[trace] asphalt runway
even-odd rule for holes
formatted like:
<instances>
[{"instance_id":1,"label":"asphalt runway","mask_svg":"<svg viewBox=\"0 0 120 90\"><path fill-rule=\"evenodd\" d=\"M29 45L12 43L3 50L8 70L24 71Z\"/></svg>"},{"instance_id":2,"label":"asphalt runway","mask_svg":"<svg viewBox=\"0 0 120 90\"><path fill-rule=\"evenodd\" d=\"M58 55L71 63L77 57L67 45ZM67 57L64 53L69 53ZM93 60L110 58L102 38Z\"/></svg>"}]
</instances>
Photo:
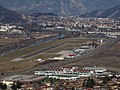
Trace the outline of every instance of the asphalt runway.
<instances>
[{"instance_id":1,"label":"asphalt runway","mask_svg":"<svg viewBox=\"0 0 120 90\"><path fill-rule=\"evenodd\" d=\"M54 48L64 45L62 44L58 44L50 46L49 46L46 48L44 48L40 50L33 52L32 53L21 56L10 61L20 61L34 56L43 52L51 49Z\"/></svg>"}]
</instances>

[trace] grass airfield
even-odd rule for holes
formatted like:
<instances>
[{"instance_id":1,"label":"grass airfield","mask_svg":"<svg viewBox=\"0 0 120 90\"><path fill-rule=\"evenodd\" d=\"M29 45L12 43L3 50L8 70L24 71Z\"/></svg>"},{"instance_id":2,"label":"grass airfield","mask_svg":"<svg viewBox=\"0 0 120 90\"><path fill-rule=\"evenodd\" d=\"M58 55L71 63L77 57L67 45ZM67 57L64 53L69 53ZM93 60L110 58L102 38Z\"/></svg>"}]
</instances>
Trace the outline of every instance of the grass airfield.
<instances>
[{"instance_id":1,"label":"grass airfield","mask_svg":"<svg viewBox=\"0 0 120 90\"><path fill-rule=\"evenodd\" d=\"M48 42L38 45L30 47L25 48L18 50L17 50L13 52L8 53L2 56L0 56L0 72L15 72L27 70L29 68L33 67L37 64L40 62L37 62L37 59L40 58L46 60L49 58L60 56L60 54L56 54L59 52L63 50L71 50L75 48L73 47L78 47L83 43L87 42L88 41L93 39L83 38L77 37L79 38L69 38L57 40L52 41ZM20 58L18 57L29 54L38 50L40 50L48 47L49 46L59 44L61 44L62 42L62 45L51 49L33 56L20 61L14 62L15 61L10 61L16 58Z\"/></svg>"}]
</instances>

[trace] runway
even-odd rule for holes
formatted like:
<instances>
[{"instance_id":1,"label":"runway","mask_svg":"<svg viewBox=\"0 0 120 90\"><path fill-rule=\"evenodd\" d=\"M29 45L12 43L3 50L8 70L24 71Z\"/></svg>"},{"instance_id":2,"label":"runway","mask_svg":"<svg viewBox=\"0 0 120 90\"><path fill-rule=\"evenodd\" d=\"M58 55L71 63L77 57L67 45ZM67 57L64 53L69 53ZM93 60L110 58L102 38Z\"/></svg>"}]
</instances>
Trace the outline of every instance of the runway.
<instances>
[{"instance_id":1,"label":"runway","mask_svg":"<svg viewBox=\"0 0 120 90\"><path fill-rule=\"evenodd\" d=\"M43 52L51 49L54 48L64 45L62 44L57 44L55 45L49 46L46 48L44 48L40 50L27 54L19 57L12 60L10 61L19 61L24 60L30 57L32 57Z\"/></svg>"}]
</instances>

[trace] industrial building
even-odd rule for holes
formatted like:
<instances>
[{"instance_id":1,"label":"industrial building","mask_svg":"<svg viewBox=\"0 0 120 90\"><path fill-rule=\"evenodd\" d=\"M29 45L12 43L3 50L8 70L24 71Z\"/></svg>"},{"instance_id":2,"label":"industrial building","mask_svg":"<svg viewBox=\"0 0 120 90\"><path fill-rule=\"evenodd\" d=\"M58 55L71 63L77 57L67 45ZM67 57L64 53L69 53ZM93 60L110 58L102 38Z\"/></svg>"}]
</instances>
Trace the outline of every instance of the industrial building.
<instances>
[{"instance_id":1,"label":"industrial building","mask_svg":"<svg viewBox=\"0 0 120 90\"><path fill-rule=\"evenodd\" d=\"M82 77L87 77L92 76L92 73L90 71L86 70L81 70L74 68L63 68L59 69L55 69L43 70L37 70L35 71L35 75L46 76L58 79L70 79L75 80Z\"/></svg>"},{"instance_id":2,"label":"industrial building","mask_svg":"<svg viewBox=\"0 0 120 90\"><path fill-rule=\"evenodd\" d=\"M56 69L42 70L37 70L35 71L35 75L36 75L40 76L38 75L43 76L47 76L51 78L61 79L65 79L76 80L76 79L86 77L90 77L95 75L99 73L103 73L107 70L103 68L93 67L85 67L81 70L77 68L71 67L73 68L64 68L64 67L60 69Z\"/></svg>"}]
</instances>

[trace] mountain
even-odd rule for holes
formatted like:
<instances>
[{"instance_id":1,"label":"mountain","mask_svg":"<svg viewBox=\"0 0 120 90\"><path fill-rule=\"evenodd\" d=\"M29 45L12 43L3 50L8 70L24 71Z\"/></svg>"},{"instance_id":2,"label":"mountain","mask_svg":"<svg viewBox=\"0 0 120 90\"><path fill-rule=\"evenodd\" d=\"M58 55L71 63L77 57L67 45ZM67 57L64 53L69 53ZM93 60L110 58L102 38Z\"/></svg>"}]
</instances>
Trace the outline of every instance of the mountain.
<instances>
[{"instance_id":1,"label":"mountain","mask_svg":"<svg viewBox=\"0 0 120 90\"><path fill-rule=\"evenodd\" d=\"M32 17L36 17L43 16L52 16L57 17L59 15L52 13L35 13L31 14Z\"/></svg>"},{"instance_id":2,"label":"mountain","mask_svg":"<svg viewBox=\"0 0 120 90\"><path fill-rule=\"evenodd\" d=\"M80 0L83 4L86 8L87 7L88 12L99 10L103 9L107 9L111 8L120 4L120 0Z\"/></svg>"},{"instance_id":3,"label":"mountain","mask_svg":"<svg viewBox=\"0 0 120 90\"><path fill-rule=\"evenodd\" d=\"M14 11L9 10L1 6L0 7L0 22L3 23L22 23L26 22L23 18L21 14L19 14Z\"/></svg>"},{"instance_id":4,"label":"mountain","mask_svg":"<svg viewBox=\"0 0 120 90\"><path fill-rule=\"evenodd\" d=\"M120 5L118 5L109 9L107 9L103 10L105 9L101 10L94 11L90 13L87 13L80 16L83 17L92 17L105 18L109 18L120 19Z\"/></svg>"},{"instance_id":5,"label":"mountain","mask_svg":"<svg viewBox=\"0 0 120 90\"><path fill-rule=\"evenodd\" d=\"M33 13L55 13L61 15L72 15L70 14L75 15L80 13L84 13L86 10L86 9L83 4L82 4L80 0L0 0L0 4L6 7L11 9L12 10L20 12L32 14Z\"/></svg>"},{"instance_id":6,"label":"mountain","mask_svg":"<svg viewBox=\"0 0 120 90\"><path fill-rule=\"evenodd\" d=\"M7 8L8 8L14 11L30 14L35 13L55 13L61 15L76 15L81 14L95 10L102 9L107 9L117 5L120 3L120 0L0 0L0 4Z\"/></svg>"}]
</instances>

